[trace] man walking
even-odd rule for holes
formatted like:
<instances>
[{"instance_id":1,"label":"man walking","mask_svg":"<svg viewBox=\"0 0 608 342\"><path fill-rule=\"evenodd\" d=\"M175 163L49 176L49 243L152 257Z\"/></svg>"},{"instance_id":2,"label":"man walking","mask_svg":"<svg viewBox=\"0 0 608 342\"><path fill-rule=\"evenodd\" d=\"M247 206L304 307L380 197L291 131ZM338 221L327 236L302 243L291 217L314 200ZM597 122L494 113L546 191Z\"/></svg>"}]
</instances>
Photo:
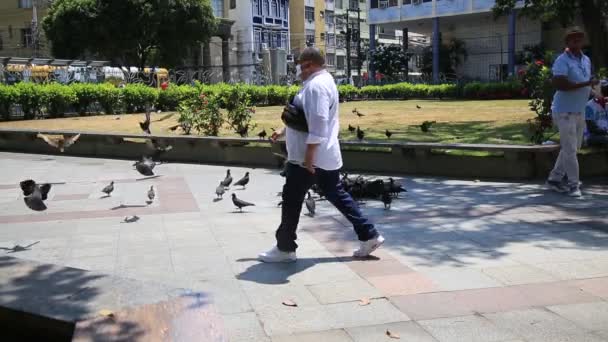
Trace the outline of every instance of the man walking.
<instances>
[{"instance_id":1,"label":"man walking","mask_svg":"<svg viewBox=\"0 0 608 342\"><path fill-rule=\"evenodd\" d=\"M599 82L591 77L591 61L582 51L584 39L584 33L576 28L568 31L565 37L566 49L556 60L553 66L553 84L557 90L552 103L552 115L560 133L560 152L554 168L551 172L546 184L553 190L564 193L577 198L582 195L579 186L579 166L577 158L577 151L582 146L585 123L584 111L591 91L591 87Z\"/></svg>"},{"instance_id":2,"label":"man walking","mask_svg":"<svg viewBox=\"0 0 608 342\"><path fill-rule=\"evenodd\" d=\"M325 61L319 50L310 47L303 50L298 60L297 75L303 82L303 87L294 99L293 104L296 108L303 110L308 128L306 132L288 127L274 133L272 137L273 142L285 134L288 157L286 168L286 180L282 194L282 204L281 223L276 232L277 245L268 251L259 255L259 259L265 262L290 262L296 260L297 236L296 231L305 195L311 186L316 183L323 192L327 200L335 206L352 224L360 242L360 247L352 254L357 257L366 257L375 250L384 242L384 238L377 232L374 226L362 214L356 203L340 184L339 170L343 165L338 137L339 129L339 96L333 77L324 69Z\"/></svg>"}]
</instances>

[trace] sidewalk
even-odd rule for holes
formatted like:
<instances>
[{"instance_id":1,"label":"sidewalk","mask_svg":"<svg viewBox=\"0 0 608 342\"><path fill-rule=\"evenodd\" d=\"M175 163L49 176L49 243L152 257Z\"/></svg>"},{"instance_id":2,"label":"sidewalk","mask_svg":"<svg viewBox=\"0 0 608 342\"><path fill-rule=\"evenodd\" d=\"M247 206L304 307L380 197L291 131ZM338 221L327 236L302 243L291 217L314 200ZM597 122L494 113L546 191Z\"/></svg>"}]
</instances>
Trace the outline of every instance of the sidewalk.
<instances>
[{"instance_id":1,"label":"sidewalk","mask_svg":"<svg viewBox=\"0 0 608 342\"><path fill-rule=\"evenodd\" d=\"M209 298L208 309L218 314L218 326L228 341L393 341L387 331L405 341L608 341L608 186L605 181L584 184L584 199L573 199L546 191L536 183L498 183L407 177L404 182L409 192L393 202L391 211L385 211L380 201L368 201L363 207L387 239L371 260L355 260L350 256L358 241L345 219L325 201L318 201L316 218L303 215L300 222L298 261L292 264L262 264L255 259L258 253L272 247L281 212L277 205L283 181L277 170L230 168L235 181L250 171L251 183L243 190L233 186L221 201L214 201L216 186L225 175L226 167L185 164L163 164L154 169L160 177L143 180L128 161L1 153L2 169L0 183L0 248L0 255L90 271L120 279L130 279L199 292ZM32 293L30 283L44 278L46 283L70 281L71 272L49 272L31 272L14 279L0 271L0 304L17 303ZM40 182L66 183L53 185L45 212L31 212L24 204L17 184L28 177ZM83 298L69 300L68 308L89 316L88 306L97 300L94 290ZM256 204L238 213L230 200L231 193ZM95 282L79 275L77 287L112 286L110 282ZM102 198L101 189L113 179L116 188L111 197ZM150 184L155 187L157 197L153 205L144 204ZM141 219L134 223L121 223L125 216L138 215ZM129 306L104 308L116 311L138 307L134 302ZM29 249L14 252L5 249L33 244ZM296 308L282 304L287 301L295 302Z\"/></svg>"}]
</instances>

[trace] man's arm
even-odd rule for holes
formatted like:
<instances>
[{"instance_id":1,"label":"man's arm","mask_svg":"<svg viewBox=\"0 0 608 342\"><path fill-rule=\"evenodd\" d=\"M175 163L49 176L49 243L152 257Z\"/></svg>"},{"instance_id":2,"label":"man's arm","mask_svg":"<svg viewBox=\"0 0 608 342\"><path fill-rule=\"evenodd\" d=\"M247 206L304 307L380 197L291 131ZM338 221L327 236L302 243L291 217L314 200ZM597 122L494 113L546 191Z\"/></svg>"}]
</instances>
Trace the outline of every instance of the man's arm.
<instances>
[{"instance_id":1,"label":"man's arm","mask_svg":"<svg viewBox=\"0 0 608 342\"><path fill-rule=\"evenodd\" d=\"M593 78L588 81L578 83L569 81L567 76L557 75L553 77L552 82L554 86L557 90L563 91L567 91L574 90L598 84L597 80Z\"/></svg>"}]
</instances>

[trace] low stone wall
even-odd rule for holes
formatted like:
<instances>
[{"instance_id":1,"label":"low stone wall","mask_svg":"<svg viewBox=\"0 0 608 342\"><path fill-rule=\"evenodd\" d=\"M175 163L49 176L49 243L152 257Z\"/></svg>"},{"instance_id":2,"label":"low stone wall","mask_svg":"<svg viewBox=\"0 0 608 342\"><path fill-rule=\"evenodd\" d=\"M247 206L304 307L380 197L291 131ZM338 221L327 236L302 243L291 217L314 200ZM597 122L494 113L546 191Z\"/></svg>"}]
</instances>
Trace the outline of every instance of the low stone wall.
<instances>
[{"instance_id":1,"label":"low stone wall","mask_svg":"<svg viewBox=\"0 0 608 342\"><path fill-rule=\"evenodd\" d=\"M345 141L342 145L345 170L375 173L408 174L468 178L525 179L546 177L552 166L559 150L558 146L471 145L463 144L407 143L373 143ZM280 160L273 152L284 150L284 145L273 146L268 140L187 136L161 136L155 135L155 139L173 146L172 150L163 155L163 161L185 162L262 167L278 167ZM149 135L110 133L82 133L78 142L65 151L64 155L93 157L120 158L137 160L150 152L145 143ZM60 154L57 150L36 137L37 133L73 135L78 132L59 131L7 130L0 128L0 150L25 153ZM604 150L579 155L582 176L597 176L608 175L608 155ZM457 151L461 150L478 151L488 151L499 155L479 157L445 154L444 150Z\"/></svg>"}]
</instances>

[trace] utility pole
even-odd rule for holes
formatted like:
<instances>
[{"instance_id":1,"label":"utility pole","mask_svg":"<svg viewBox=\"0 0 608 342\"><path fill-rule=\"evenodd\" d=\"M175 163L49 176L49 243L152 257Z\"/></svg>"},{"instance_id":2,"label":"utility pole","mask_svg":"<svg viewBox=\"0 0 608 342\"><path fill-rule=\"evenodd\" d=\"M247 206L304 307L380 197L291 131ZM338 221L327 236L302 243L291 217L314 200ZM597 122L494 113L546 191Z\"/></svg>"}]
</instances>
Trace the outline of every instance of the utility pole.
<instances>
[{"instance_id":1,"label":"utility pole","mask_svg":"<svg viewBox=\"0 0 608 342\"><path fill-rule=\"evenodd\" d=\"M347 9L346 14L346 33L345 31L346 39L346 50L347 72L347 78L350 85L351 77L351 46L350 41L351 43L351 37L352 33L349 22L349 9Z\"/></svg>"},{"instance_id":2,"label":"utility pole","mask_svg":"<svg viewBox=\"0 0 608 342\"><path fill-rule=\"evenodd\" d=\"M31 34L30 38L33 50L33 54L32 57L38 57L38 47L39 43L38 38L38 23L37 8L36 1L33 1L32 14L31 29L30 27L31 33Z\"/></svg>"},{"instance_id":3,"label":"utility pole","mask_svg":"<svg viewBox=\"0 0 608 342\"><path fill-rule=\"evenodd\" d=\"M351 54L351 40L356 36L357 47L358 60L357 67L360 78L361 76L361 62L360 58L361 52L360 37L361 33L360 28L360 8L352 9L349 7L346 11L346 31L342 31L341 33L344 33L346 37L346 41L347 77L350 83L352 71ZM354 33L350 26L350 12L354 12L357 11L357 26L356 35Z\"/></svg>"},{"instance_id":4,"label":"utility pole","mask_svg":"<svg viewBox=\"0 0 608 342\"><path fill-rule=\"evenodd\" d=\"M356 34L357 42L357 64L359 80L358 85L360 88L362 79L362 75L361 68L362 70L361 49L361 27L360 12L361 12L359 7L357 7L357 36Z\"/></svg>"}]
</instances>

